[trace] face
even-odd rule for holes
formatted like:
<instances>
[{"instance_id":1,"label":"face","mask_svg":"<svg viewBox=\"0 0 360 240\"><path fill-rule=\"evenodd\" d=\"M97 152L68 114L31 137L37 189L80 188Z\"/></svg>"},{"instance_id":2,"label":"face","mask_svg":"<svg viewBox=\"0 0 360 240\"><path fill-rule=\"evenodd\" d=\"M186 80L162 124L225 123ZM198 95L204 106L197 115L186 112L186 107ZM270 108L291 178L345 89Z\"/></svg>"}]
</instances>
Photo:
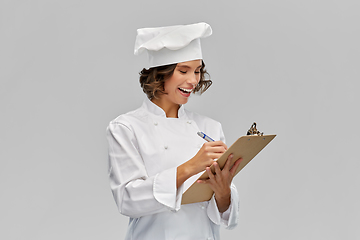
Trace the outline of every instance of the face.
<instances>
[{"instance_id":1,"label":"face","mask_svg":"<svg viewBox=\"0 0 360 240\"><path fill-rule=\"evenodd\" d=\"M189 97L191 93L199 82L201 74L200 70L202 66L202 59L178 63L171 77L165 81L164 86L166 94L162 95L161 98L166 101L170 104L178 105L187 103Z\"/></svg>"}]
</instances>

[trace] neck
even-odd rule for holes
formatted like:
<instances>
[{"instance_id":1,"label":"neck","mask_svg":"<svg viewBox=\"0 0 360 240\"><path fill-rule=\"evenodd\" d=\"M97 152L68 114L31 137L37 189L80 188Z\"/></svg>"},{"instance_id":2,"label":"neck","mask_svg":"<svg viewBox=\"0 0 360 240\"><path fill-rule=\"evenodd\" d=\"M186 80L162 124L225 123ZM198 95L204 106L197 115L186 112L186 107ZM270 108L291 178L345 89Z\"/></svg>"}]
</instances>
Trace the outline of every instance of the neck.
<instances>
[{"instance_id":1,"label":"neck","mask_svg":"<svg viewBox=\"0 0 360 240\"><path fill-rule=\"evenodd\" d=\"M163 101L162 98L157 98L159 99L153 98L151 101L158 106L163 109L166 115L166 117L171 118L178 118L178 111L180 107L180 105L172 103L166 102L168 101Z\"/></svg>"}]
</instances>

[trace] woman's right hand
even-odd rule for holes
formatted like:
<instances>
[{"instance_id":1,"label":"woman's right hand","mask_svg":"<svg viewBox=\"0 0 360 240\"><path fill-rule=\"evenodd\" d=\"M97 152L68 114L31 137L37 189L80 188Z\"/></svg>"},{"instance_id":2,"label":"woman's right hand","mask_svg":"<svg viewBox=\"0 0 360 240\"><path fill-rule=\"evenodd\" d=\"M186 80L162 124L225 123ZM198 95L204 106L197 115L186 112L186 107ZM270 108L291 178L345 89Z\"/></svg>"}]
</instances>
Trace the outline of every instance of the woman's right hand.
<instances>
[{"instance_id":1,"label":"woman's right hand","mask_svg":"<svg viewBox=\"0 0 360 240\"><path fill-rule=\"evenodd\" d=\"M220 157L227 149L227 148L226 144L221 141L216 141L212 142L208 142L204 143L200 150L198 152L193 158L188 161L188 165L193 172L192 176L206 169L206 167L210 167L216 159L220 158Z\"/></svg>"},{"instance_id":2,"label":"woman's right hand","mask_svg":"<svg viewBox=\"0 0 360 240\"><path fill-rule=\"evenodd\" d=\"M206 167L210 167L216 159L220 158L220 157L227 149L226 144L221 141L216 141L212 142L205 142L195 156L177 168L177 188L190 177L206 169Z\"/></svg>"}]
</instances>

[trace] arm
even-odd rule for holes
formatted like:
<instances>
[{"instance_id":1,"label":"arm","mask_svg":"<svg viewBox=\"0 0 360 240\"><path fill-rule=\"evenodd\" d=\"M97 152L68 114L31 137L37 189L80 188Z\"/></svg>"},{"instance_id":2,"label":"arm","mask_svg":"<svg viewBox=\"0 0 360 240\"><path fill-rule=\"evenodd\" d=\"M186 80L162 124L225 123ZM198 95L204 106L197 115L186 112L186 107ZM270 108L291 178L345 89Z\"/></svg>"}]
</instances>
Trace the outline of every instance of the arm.
<instances>
[{"instance_id":1,"label":"arm","mask_svg":"<svg viewBox=\"0 0 360 240\"><path fill-rule=\"evenodd\" d=\"M238 223L239 213L239 198L237 190L234 184L231 184L231 202L229 207L225 212L221 213L219 212L214 195L210 201L207 209L207 213L212 222L213 222L218 225L222 225L226 227L228 229L232 229L236 227Z\"/></svg>"},{"instance_id":2,"label":"arm","mask_svg":"<svg viewBox=\"0 0 360 240\"><path fill-rule=\"evenodd\" d=\"M109 145L109 172L110 184L112 192L120 213L134 218L169 210L179 210L181 202L181 191L177 191L176 184L177 168L171 168L163 171L153 176L148 176L143 160L138 150L138 145L137 140L130 128L120 123L111 123L107 129L107 137Z\"/></svg>"},{"instance_id":3,"label":"arm","mask_svg":"<svg viewBox=\"0 0 360 240\"><path fill-rule=\"evenodd\" d=\"M208 184L215 193L215 198L218 208L219 212L222 213L226 211L229 207L231 202L231 186L232 180L235 175L235 172L240 163L242 159L237 159L234 164L230 169L231 160L232 162L233 155L231 154L228 158L223 169L221 170L217 162L213 164L215 168L215 173L214 175L208 166L206 170L210 178L206 180L198 180L199 184L200 183Z\"/></svg>"},{"instance_id":4,"label":"arm","mask_svg":"<svg viewBox=\"0 0 360 240\"><path fill-rule=\"evenodd\" d=\"M235 185L231 183L233 177L236 169L240 163L242 159L239 159L236 161L231 169L229 169L231 154L222 171L216 163L215 168L216 174L214 175L208 167L207 171L209 175L209 179L205 180L200 180L197 182L204 184L208 184L212 188L215 193L210 201L208 208L208 215L211 220L216 224L220 225L221 223L229 229L234 228L237 224L238 220L239 208L239 199Z\"/></svg>"},{"instance_id":5,"label":"arm","mask_svg":"<svg viewBox=\"0 0 360 240\"><path fill-rule=\"evenodd\" d=\"M181 205L182 187L183 182L191 176L203 170L212 164L214 159L218 158L225 151L226 145L221 141L210 143L205 143L199 151L193 158L176 168L168 169L159 173L154 176L148 176L143 160L138 150L138 145L137 140L131 129L122 123L111 123L107 130L107 136L109 143L109 173L111 188L119 210L123 214L132 217L137 217L156 213L168 210L179 210Z\"/></svg>"},{"instance_id":6,"label":"arm","mask_svg":"<svg viewBox=\"0 0 360 240\"><path fill-rule=\"evenodd\" d=\"M239 198L236 187L232 182L236 170L242 159L238 159L230 170L230 163L232 159L229 159L226 163L222 171L220 169L216 162L214 165L216 174L212 174L210 168L207 169L209 177L212 176L206 181L199 181L203 184L208 184L212 188L215 193L209 203L208 210L208 215L211 220L216 224L220 225L221 224L225 225L229 229L233 228L237 225L239 212ZM220 127L220 132L221 140L225 142L225 138L221 126ZM232 157L230 154L229 158Z\"/></svg>"}]
</instances>

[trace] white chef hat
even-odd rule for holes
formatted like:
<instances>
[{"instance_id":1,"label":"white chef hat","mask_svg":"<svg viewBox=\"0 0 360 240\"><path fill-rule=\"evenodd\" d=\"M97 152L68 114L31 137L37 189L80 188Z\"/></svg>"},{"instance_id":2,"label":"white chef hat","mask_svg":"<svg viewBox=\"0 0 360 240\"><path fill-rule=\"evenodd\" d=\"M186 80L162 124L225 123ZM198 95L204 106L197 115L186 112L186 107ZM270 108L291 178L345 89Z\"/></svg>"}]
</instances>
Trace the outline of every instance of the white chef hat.
<instances>
[{"instance_id":1,"label":"white chef hat","mask_svg":"<svg viewBox=\"0 0 360 240\"><path fill-rule=\"evenodd\" d=\"M146 28L138 29L135 44L134 54L138 55L145 51L148 52L149 60L149 68L159 66L182 62L200 59L202 59L202 53L201 49L200 38L206 38L212 34L212 30L209 24L203 22L199 23L186 25L181 25L153 28Z\"/></svg>"}]
</instances>

